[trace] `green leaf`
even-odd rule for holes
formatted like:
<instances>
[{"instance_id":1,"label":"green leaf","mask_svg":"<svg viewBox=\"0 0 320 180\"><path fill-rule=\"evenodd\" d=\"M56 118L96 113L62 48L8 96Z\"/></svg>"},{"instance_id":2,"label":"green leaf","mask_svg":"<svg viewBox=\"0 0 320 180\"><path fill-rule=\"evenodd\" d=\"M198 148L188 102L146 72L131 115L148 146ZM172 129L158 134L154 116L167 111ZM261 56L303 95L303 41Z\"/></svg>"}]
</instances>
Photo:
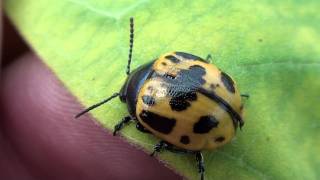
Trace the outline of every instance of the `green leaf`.
<instances>
[{"instance_id":1,"label":"green leaf","mask_svg":"<svg viewBox=\"0 0 320 180\"><path fill-rule=\"evenodd\" d=\"M242 92L252 95L246 103L246 124L242 131L238 131L237 136L231 143L213 152L205 152L206 179L320 179L320 112L320 24L319 1L290 1L254 0L250 2L243 0L224 1L220 0L212 1L203 0L195 1L173 1L169 0L157 1L142 0L138 1L130 0L116 2L109 0L62 0L58 1L40 0L5 1L5 10L27 40L72 93L86 106L93 104L119 90L126 77L125 72L128 51L129 29L129 16L135 17L135 41L132 67L137 67L169 51L185 51L204 57L210 53L214 63L234 77L239 85ZM91 112L106 128L111 129L127 113L126 106L118 100L114 100L104 106ZM188 178L195 179L199 178L193 157L165 152L159 156L176 170ZM149 151L157 140L153 137L136 131L133 124L123 130L123 134L131 142L142 146Z\"/></svg>"}]
</instances>

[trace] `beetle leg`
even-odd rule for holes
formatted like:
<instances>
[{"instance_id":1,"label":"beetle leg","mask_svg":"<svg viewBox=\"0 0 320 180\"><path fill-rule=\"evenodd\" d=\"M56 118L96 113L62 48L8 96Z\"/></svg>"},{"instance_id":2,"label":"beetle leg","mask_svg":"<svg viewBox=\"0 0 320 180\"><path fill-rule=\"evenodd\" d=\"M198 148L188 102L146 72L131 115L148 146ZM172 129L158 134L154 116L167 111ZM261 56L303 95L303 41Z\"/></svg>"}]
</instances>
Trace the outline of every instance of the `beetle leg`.
<instances>
[{"instance_id":1,"label":"beetle leg","mask_svg":"<svg viewBox=\"0 0 320 180\"><path fill-rule=\"evenodd\" d=\"M195 155L197 163L198 169L199 174L200 172L201 180L204 180L204 170L205 172L204 159L202 153L199 151L194 151L182 149L176 147L171 144L166 142L167 141L161 141L154 146L154 150L150 155L150 156L154 156L156 152L160 152L162 150L166 150L170 151L174 153L186 154L190 154Z\"/></svg>"},{"instance_id":2,"label":"beetle leg","mask_svg":"<svg viewBox=\"0 0 320 180\"><path fill-rule=\"evenodd\" d=\"M194 151L193 151L185 149L178 148L174 146L171 144L167 143L165 147L165 149L171 152L179 154L193 154L196 152Z\"/></svg>"},{"instance_id":3,"label":"beetle leg","mask_svg":"<svg viewBox=\"0 0 320 180\"><path fill-rule=\"evenodd\" d=\"M211 54L208 54L206 58L206 61L211 62L212 61L212 57Z\"/></svg>"},{"instance_id":4,"label":"beetle leg","mask_svg":"<svg viewBox=\"0 0 320 180\"><path fill-rule=\"evenodd\" d=\"M240 96L243 98L245 98L245 100L248 100L250 96L249 94L241 94ZM242 119L239 121L240 131L243 125L244 125L244 121ZM246 103L243 103L240 108L241 111L243 111L244 105Z\"/></svg>"},{"instance_id":5,"label":"beetle leg","mask_svg":"<svg viewBox=\"0 0 320 180\"><path fill-rule=\"evenodd\" d=\"M250 95L248 94L241 94L241 97L248 99L249 99Z\"/></svg>"},{"instance_id":6,"label":"beetle leg","mask_svg":"<svg viewBox=\"0 0 320 180\"><path fill-rule=\"evenodd\" d=\"M201 180L204 180L204 170L205 172L204 163L204 159L202 154L199 150L197 153L196 151L195 157L196 155L196 159L198 166L198 170L200 174L201 178Z\"/></svg>"},{"instance_id":7,"label":"beetle leg","mask_svg":"<svg viewBox=\"0 0 320 180\"><path fill-rule=\"evenodd\" d=\"M148 133L152 133L144 127L143 126L140 122L137 122L136 126L137 130L141 131L139 132Z\"/></svg>"},{"instance_id":8,"label":"beetle leg","mask_svg":"<svg viewBox=\"0 0 320 180\"><path fill-rule=\"evenodd\" d=\"M154 152L151 154L149 155L153 156L155 153L156 152L160 152L162 150L167 150L174 153L181 154L194 154L198 152L199 151L195 151L184 149L178 148L171 144L165 141L160 141L159 143L154 146Z\"/></svg>"},{"instance_id":9,"label":"beetle leg","mask_svg":"<svg viewBox=\"0 0 320 180\"><path fill-rule=\"evenodd\" d=\"M130 116L127 116L123 118L122 119L119 123L115 125L113 133L113 136L115 136L119 130L121 130L125 124L129 123L132 119Z\"/></svg>"},{"instance_id":10,"label":"beetle leg","mask_svg":"<svg viewBox=\"0 0 320 180\"><path fill-rule=\"evenodd\" d=\"M150 156L154 156L156 152L159 152L166 147L164 146L167 146L167 143L166 142L161 140L160 142L154 145L154 150L150 155Z\"/></svg>"}]
</instances>

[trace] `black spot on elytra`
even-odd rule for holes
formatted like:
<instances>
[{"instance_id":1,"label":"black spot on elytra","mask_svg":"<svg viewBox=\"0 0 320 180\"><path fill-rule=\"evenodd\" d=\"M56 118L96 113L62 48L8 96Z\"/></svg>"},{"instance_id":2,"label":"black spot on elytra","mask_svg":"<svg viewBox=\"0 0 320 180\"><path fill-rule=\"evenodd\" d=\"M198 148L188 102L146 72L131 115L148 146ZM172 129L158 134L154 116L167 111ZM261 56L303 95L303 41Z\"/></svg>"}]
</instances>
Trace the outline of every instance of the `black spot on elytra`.
<instances>
[{"instance_id":1,"label":"black spot on elytra","mask_svg":"<svg viewBox=\"0 0 320 180\"><path fill-rule=\"evenodd\" d=\"M151 106L155 105L155 101L154 97L147 95L143 95L142 98L142 102L143 100L144 104Z\"/></svg>"},{"instance_id":2,"label":"black spot on elytra","mask_svg":"<svg viewBox=\"0 0 320 180\"><path fill-rule=\"evenodd\" d=\"M235 93L235 90L234 83L230 76L229 77L226 73L222 72L221 73L221 80L228 91L232 93Z\"/></svg>"},{"instance_id":3,"label":"black spot on elytra","mask_svg":"<svg viewBox=\"0 0 320 180\"><path fill-rule=\"evenodd\" d=\"M215 141L220 143L224 141L226 139L222 136L221 136L217 138L216 137Z\"/></svg>"},{"instance_id":4,"label":"black spot on elytra","mask_svg":"<svg viewBox=\"0 0 320 180\"><path fill-rule=\"evenodd\" d=\"M186 109L191 105L189 101L195 101L197 98L197 96L196 92L191 92L181 93L172 92L176 94L171 98L171 99L169 103L172 110L178 111L182 111ZM169 94L171 94L173 93L169 91Z\"/></svg>"},{"instance_id":5,"label":"black spot on elytra","mask_svg":"<svg viewBox=\"0 0 320 180\"><path fill-rule=\"evenodd\" d=\"M166 66L168 64L165 62L160 63L164 66Z\"/></svg>"},{"instance_id":6,"label":"black spot on elytra","mask_svg":"<svg viewBox=\"0 0 320 180\"><path fill-rule=\"evenodd\" d=\"M176 123L176 120L172 118L172 119L167 118L152 112L143 110L139 115L139 116L142 120L144 122L150 126L153 129L161 133L165 134L169 134L172 130L174 127Z\"/></svg>"},{"instance_id":7,"label":"black spot on elytra","mask_svg":"<svg viewBox=\"0 0 320 180\"><path fill-rule=\"evenodd\" d=\"M202 134L207 133L213 128L217 127L219 123L215 117L213 116L202 116L197 123L194 124L193 128L193 132L195 133Z\"/></svg>"},{"instance_id":8,"label":"black spot on elytra","mask_svg":"<svg viewBox=\"0 0 320 180\"><path fill-rule=\"evenodd\" d=\"M164 57L174 63L180 63L180 60L174 56L170 55L168 55Z\"/></svg>"},{"instance_id":9,"label":"black spot on elytra","mask_svg":"<svg viewBox=\"0 0 320 180\"><path fill-rule=\"evenodd\" d=\"M182 137L181 135L180 142L183 144L189 144L190 142L189 136L183 135Z\"/></svg>"},{"instance_id":10,"label":"black spot on elytra","mask_svg":"<svg viewBox=\"0 0 320 180\"><path fill-rule=\"evenodd\" d=\"M170 106L172 110L177 111L182 111L187 109L190 105L190 103L186 101L180 101L173 98L172 98L169 103Z\"/></svg>"},{"instance_id":11,"label":"black spot on elytra","mask_svg":"<svg viewBox=\"0 0 320 180\"><path fill-rule=\"evenodd\" d=\"M208 63L208 62L200 57L187 53L183 52L175 52L175 54L182 57L186 60L190 60L195 61L197 60L203 62Z\"/></svg>"},{"instance_id":12,"label":"black spot on elytra","mask_svg":"<svg viewBox=\"0 0 320 180\"><path fill-rule=\"evenodd\" d=\"M220 86L219 84L212 84L214 83L210 84L210 88L213 90Z\"/></svg>"}]
</instances>

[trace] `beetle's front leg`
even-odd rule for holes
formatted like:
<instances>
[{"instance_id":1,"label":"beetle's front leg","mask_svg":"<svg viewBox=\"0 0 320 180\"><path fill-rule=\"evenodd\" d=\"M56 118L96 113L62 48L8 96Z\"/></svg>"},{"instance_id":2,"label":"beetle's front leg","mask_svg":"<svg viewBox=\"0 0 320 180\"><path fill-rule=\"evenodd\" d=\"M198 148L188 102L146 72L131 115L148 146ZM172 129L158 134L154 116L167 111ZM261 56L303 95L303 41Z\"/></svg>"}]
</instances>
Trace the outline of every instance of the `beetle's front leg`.
<instances>
[{"instance_id":1,"label":"beetle's front leg","mask_svg":"<svg viewBox=\"0 0 320 180\"><path fill-rule=\"evenodd\" d=\"M129 123L132 119L131 116L127 116L123 118L122 119L119 123L115 125L113 133L113 137L114 136L118 133L117 132L121 130L125 124Z\"/></svg>"},{"instance_id":2,"label":"beetle's front leg","mask_svg":"<svg viewBox=\"0 0 320 180\"><path fill-rule=\"evenodd\" d=\"M198 166L198 170L200 174L201 178L201 180L204 180L204 170L205 172L204 163L204 159L202 154L199 150L197 153L196 151L195 157L196 155L196 159Z\"/></svg>"},{"instance_id":3,"label":"beetle's front leg","mask_svg":"<svg viewBox=\"0 0 320 180\"><path fill-rule=\"evenodd\" d=\"M167 143L166 142L161 140L160 142L154 145L154 151L149 155L151 156L155 156L153 155L157 152L159 152L164 149L167 145Z\"/></svg>"}]
</instances>

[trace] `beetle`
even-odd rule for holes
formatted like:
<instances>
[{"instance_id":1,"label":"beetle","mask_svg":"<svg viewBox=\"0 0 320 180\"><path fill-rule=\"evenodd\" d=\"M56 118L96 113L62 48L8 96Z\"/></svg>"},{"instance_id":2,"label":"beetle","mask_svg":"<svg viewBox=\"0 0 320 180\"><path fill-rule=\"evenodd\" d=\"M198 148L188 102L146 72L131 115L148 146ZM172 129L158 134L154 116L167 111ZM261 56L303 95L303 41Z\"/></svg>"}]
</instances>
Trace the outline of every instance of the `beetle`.
<instances>
[{"instance_id":1,"label":"beetle","mask_svg":"<svg viewBox=\"0 0 320 180\"><path fill-rule=\"evenodd\" d=\"M137 130L146 133L150 133L159 138L160 142L155 145L151 156L162 150L167 150L179 153L186 153L195 155L199 172L202 180L204 179L204 159L201 150L213 150L231 141L235 135L236 129L244 125L243 117L243 108L242 97L249 97L248 95L240 94L236 84L232 78L214 65L209 63L210 55L205 59L189 53L175 51L163 55L150 62L139 67L131 72L130 69L134 38L134 21L132 17L130 19L130 42L128 60L126 71L127 78L120 91L116 93L104 100L94 105L89 107L75 116L77 118L93 109L98 107L116 97L119 97L122 102L127 104L129 115L124 117L119 123L115 125L113 135L116 135L125 125L131 121L135 121Z\"/></svg>"}]
</instances>

